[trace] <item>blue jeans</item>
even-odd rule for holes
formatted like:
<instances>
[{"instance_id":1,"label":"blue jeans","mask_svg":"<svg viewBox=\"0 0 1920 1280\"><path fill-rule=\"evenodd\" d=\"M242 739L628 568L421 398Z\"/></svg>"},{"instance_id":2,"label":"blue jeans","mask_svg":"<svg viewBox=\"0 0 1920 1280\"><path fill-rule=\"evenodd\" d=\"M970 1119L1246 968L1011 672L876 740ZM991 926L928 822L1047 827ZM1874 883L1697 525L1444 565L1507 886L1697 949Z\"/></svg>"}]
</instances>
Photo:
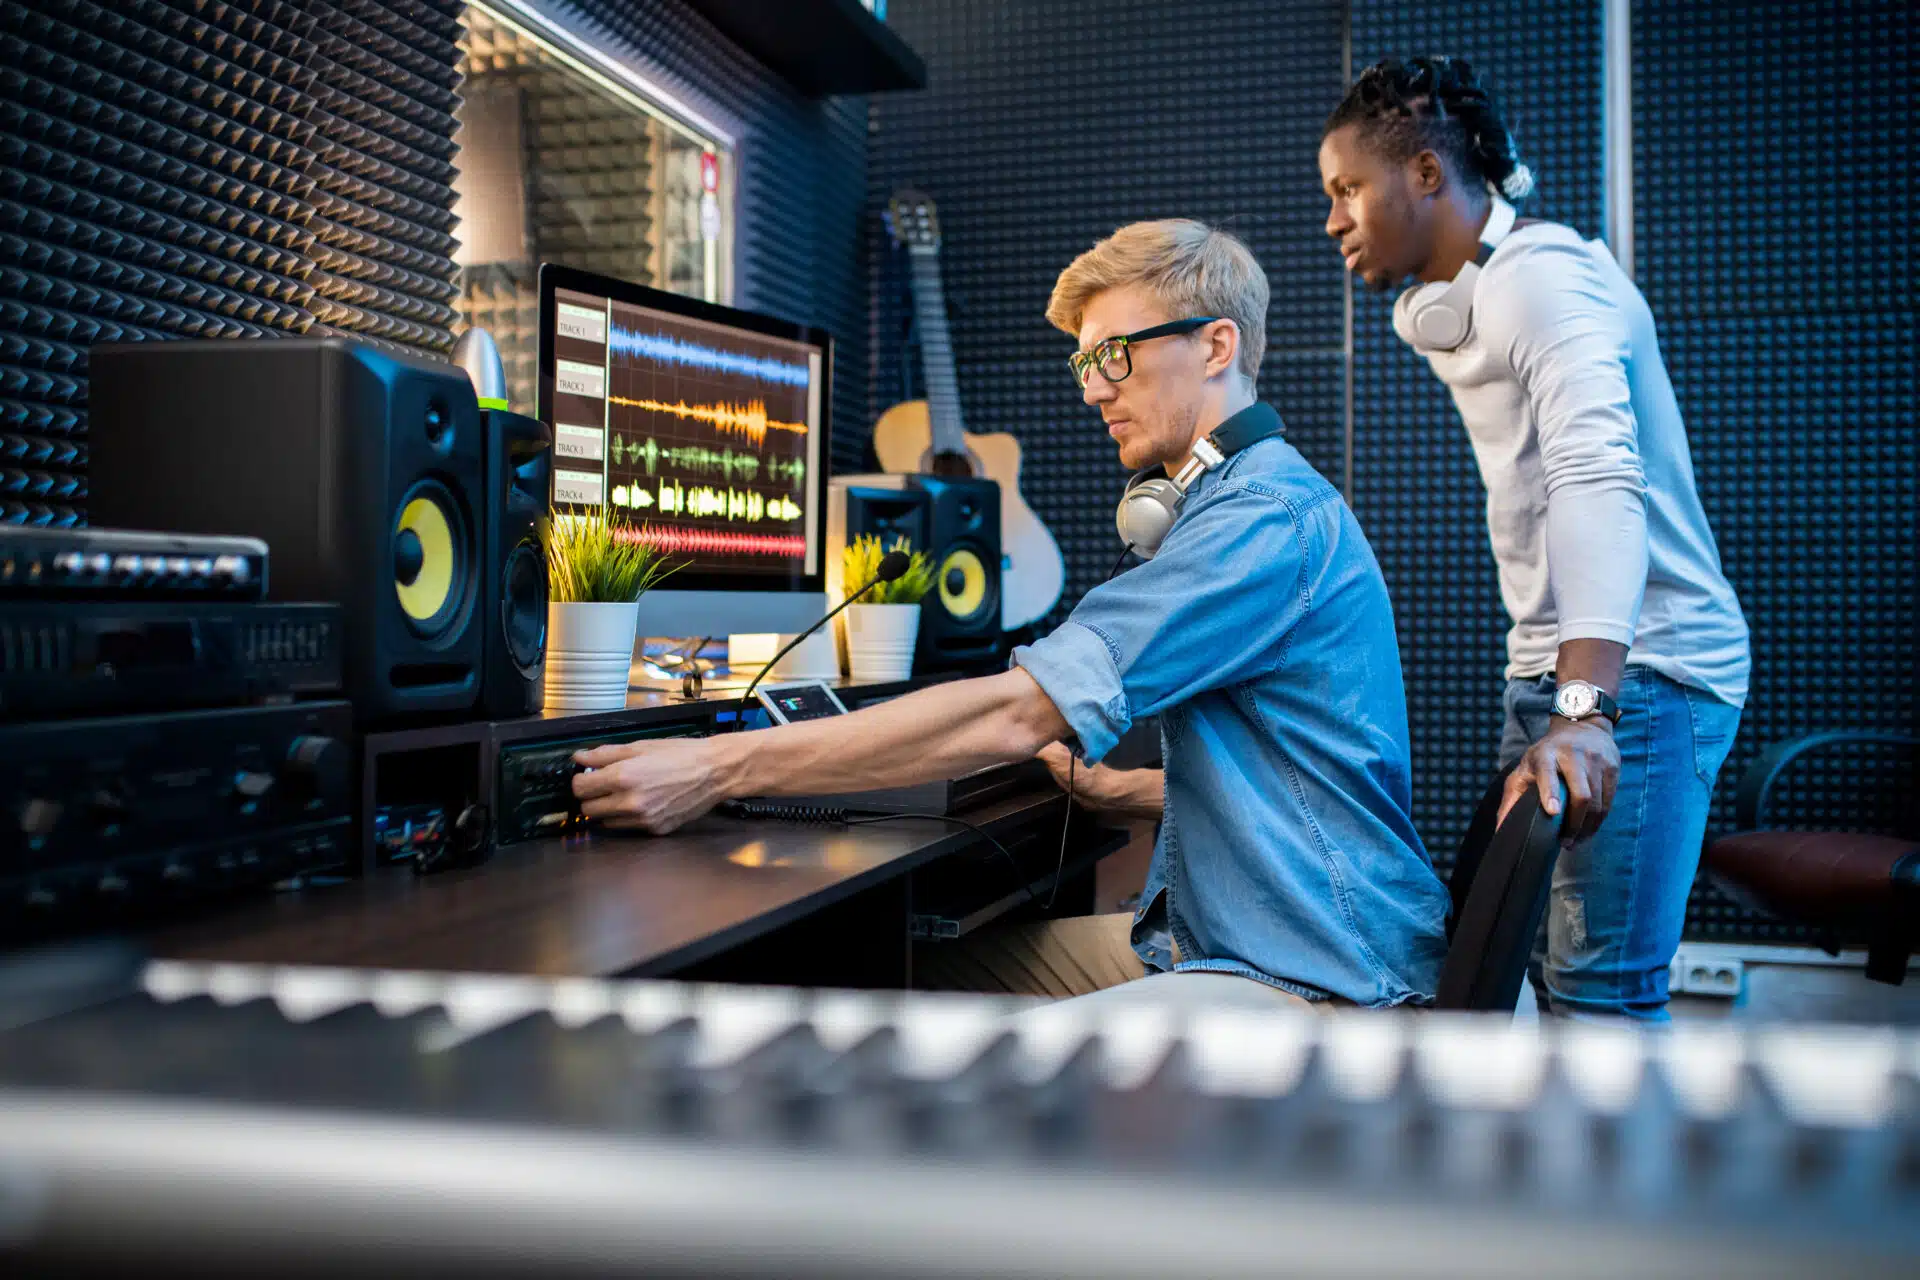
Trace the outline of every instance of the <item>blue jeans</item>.
<instances>
[{"instance_id":1,"label":"blue jeans","mask_svg":"<svg viewBox=\"0 0 1920 1280\"><path fill-rule=\"evenodd\" d=\"M1696 873L1716 777L1730 749L1740 718L1739 708L1638 665L1627 666L1618 699L1623 715L1615 731L1621 764L1613 805L1596 835L1562 851L1555 867L1542 943L1537 944L1529 975L1542 1011L1571 1016L1625 1017L1650 1022L1667 1022L1669 966L1680 941L1689 893ZM1518 760L1549 728L1555 676L1509 681L1505 694L1506 721L1501 744L1501 767Z\"/></svg>"}]
</instances>

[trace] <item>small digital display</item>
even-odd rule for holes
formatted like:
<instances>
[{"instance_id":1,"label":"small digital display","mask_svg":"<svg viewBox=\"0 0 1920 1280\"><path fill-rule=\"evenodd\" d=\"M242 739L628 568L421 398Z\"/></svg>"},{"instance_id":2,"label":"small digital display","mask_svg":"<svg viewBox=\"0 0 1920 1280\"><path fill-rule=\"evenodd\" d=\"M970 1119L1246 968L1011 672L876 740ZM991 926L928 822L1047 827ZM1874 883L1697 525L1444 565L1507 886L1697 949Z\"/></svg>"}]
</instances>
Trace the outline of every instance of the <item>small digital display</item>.
<instances>
[{"instance_id":1,"label":"small digital display","mask_svg":"<svg viewBox=\"0 0 1920 1280\"><path fill-rule=\"evenodd\" d=\"M785 723L796 723L801 721L827 718L847 714L844 706L826 685L819 683L809 683L759 690L758 696L775 720Z\"/></svg>"}]
</instances>

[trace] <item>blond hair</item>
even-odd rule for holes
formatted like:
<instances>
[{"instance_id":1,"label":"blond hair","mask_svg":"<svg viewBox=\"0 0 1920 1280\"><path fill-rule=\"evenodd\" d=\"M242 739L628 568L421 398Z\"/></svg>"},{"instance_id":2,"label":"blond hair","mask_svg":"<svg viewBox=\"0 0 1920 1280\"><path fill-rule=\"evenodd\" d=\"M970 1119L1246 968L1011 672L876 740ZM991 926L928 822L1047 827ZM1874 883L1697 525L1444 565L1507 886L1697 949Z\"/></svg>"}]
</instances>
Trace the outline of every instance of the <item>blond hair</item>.
<instances>
[{"instance_id":1,"label":"blond hair","mask_svg":"<svg viewBox=\"0 0 1920 1280\"><path fill-rule=\"evenodd\" d=\"M1256 380L1265 348L1265 319L1271 294L1265 272L1244 243L1234 236L1192 219L1166 219L1128 224L1077 257L1058 277L1045 316L1055 327L1077 337L1088 302L1105 290L1135 284L1143 285L1163 303L1170 321L1205 314L1235 321L1240 335L1238 366L1251 383Z\"/></svg>"}]
</instances>

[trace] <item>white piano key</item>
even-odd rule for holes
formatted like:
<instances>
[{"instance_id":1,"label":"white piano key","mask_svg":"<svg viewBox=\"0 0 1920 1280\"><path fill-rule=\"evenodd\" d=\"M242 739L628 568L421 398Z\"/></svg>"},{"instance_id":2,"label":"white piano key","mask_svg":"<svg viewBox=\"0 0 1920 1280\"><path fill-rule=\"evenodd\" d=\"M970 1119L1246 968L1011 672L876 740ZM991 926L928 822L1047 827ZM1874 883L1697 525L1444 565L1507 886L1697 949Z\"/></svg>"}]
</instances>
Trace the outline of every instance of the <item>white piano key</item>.
<instances>
[{"instance_id":1,"label":"white piano key","mask_svg":"<svg viewBox=\"0 0 1920 1280\"><path fill-rule=\"evenodd\" d=\"M860 992L848 991L827 991L816 997L808 1014L816 1035L824 1046L834 1053L844 1053L891 1023L894 1013L894 1004Z\"/></svg>"},{"instance_id":2,"label":"white piano key","mask_svg":"<svg viewBox=\"0 0 1920 1280\"><path fill-rule=\"evenodd\" d=\"M1416 1015L1354 1015L1329 1016L1322 1028L1322 1044L1328 1082L1339 1095L1355 1101L1379 1100L1389 1096L1400 1074L1410 1032L1407 1022Z\"/></svg>"},{"instance_id":3,"label":"white piano key","mask_svg":"<svg viewBox=\"0 0 1920 1280\"><path fill-rule=\"evenodd\" d=\"M1569 1085L1581 1103L1596 1111L1618 1116L1630 1108L1638 1091L1646 1059L1644 1035L1629 1028L1582 1023L1564 1023L1551 1028L1553 1048L1560 1057Z\"/></svg>"},{"instance_id":4,"label":"white piano key","mask_svg":"<svg viewBox=\"0 0 1920 1280\"><path fill-rule=\"evenodd\" d=\"M689 1015L692 1010L691 988L686 985L660 981L634 981L618 984L614 997L618 1013L631 1031L644 1035L650 1035L673 1022Z\"/></svg>"},{"instance_id":5,"label":"white piano key","mask_svg":"<svg viewBox=\"0 0 1920 1280\"><path fill-rule=\"evenodd\" d=\"M615 988L606 982L583 978L567 978L553 982L547 991L547 1009L558 1025L571 1029L583 1027L616 1012L618 1006Z\"/></svg>"},{"instance_id":6,"label":"white piano key","mask_svg":"<svg viewBox=\"0 0 1920 1280\"><path fill-rule=\"evenodd\" d=\"M209 967L205 975L206 993L222 1005L235 1005L270 995L272 988L271 970L256 966L235 964L216 964Z\"/></svg>"},{"instance_id":7,"label":"white piano key","mask_svg":"<svg viewBox=\"0 0 1920 1280\"><path fill-rule=\"evenodd\" d=\"M370 1001L384 1017L403 1018L438 1004L446 979L436 974L408 971L378 971L371 982Z\"/></svg>"},{"instance_id":8,"label":"white piano key","mask_svg":"<svg viewBox=\"0 0 1920 1280\"><path fill-rule=\"evenodd\" d=\"M548 1000L547 984L536 979L501 975L463 976L452 979L443 990L441 1000L454 1034L442 1037L432 1048L444 1049L546 1008Z\"/></svg>"},{"instance_id":9,"label":"white piano key","mask_svg":"<svg viewBox=\"0 0 1920 1280\"><path fill-rule=\"evenodd\" d=\"M1141 1006L1116 1008L1103 1015L1097 1028L1102 1041L1102 1067L1107 1087L1120 1091L1138 1089L1161 1068L1178 1039L1178 1027L1171 1011L1155 1007Z\"/></svg>"},{"instance_id":10,"label":"white piano key","mask_svg":"<svg viewBox=\"0 0 1920 1280\"><path fill-rule=\"evenodd\" d=\"M1017 1051L1014 1058L1014 1072L1025 1083L1036 1084L1053 1078L1099 1029L1098 1019L1070 1001L1038 1009L1008 1022L1017 1034Z\"/></svg>"},{"instance_id":11,"label":"white piano key","mask_svg":"<svg viewBox=\"0 0 1920 1280\"><path fill-rule=\"evenodd\" d=\"M1299 1081L1311 1045L1319 1038L1321 1015L1308 1011L1279 1010L1263 1012L1221 1009L1197 1011L1189 1020L1184 1038L1191 1057L1191 1077L1196 1088L1208 1094L1242 1096L1271 1096L1290 1092Z\"/></svg>"},{"instance_id":12,"label":"white piano key","mask_svg":"<svg viewBox=\"0 0 1920 1280\"><path fill-rule=\"evenodd\" d=\"M804 992L797 988L736 988L715 986L702 989L696 997L693 1011L697 1017L697 1036L690 1060L700 1068L718 1067L738 1060L804 1020Z\"/></svg>"},{"instance_id":13,"label":"white piano key","mask_svg":"<svg viewBox=\"0 0 1920 1280\"><path fill-rule=\"evenodd\" d=\"M1754 1036L1750 1045L1756 1063L1779 1098L1782 1107L1795 1121L1815 1125L1845 1127L1873 1127L1889 1121L1896 1100L1895 1077L1902 1047L1899 1037L1890 1029L1855 1027L1781 1027L1765 1029Z\"/></svg>"},{"instance_id":14,"label":"white piano key","mask_svg":"<svg viewBox=\"0 0 1920 1280\"><path fill-rule=\"evenodd\" d=\"M142 976L143 989L153 998L164 1003L171 1003L202 994L206 988L205 966L193 963L161 960L147 963Z\"/></svg>"},{"instance_id":15,"label":"white piano key","mask_svg":"<svg viewBox=\"0 0 1920 1280\"><path fill-rule=\"evenodd\" d=\"M1741 1034L1733 1028L1688 1026L1648 1037L1647 1052L1664 1065L1679 1101L1691 1114L1708 1119L1722 1118L1731 1113L1741 1100L1740 1071L1746 1060L1746 1048Z\"/></svg>"},{"instance_id":16,"label":"white piano key","mask_svg":"<svg viewBox=\"0 0 1920 1280\"><path fill-rule=\"evenodd\" d=\"M895 1025L901 1041L897 1060L900 1073L911 1078L929 1080L948 1078L966 1068L1009 1024L1002 1009L992 1004L975 1003L963 994L927 993L902 1003L897 1011Z\"/></svg>"},{"instance_id":17,"label":"white piano key","mask_svg":"<svg viewBox=\"0 0 1920 1280\"><path fill-rule=\"evenodd\" d=\"M308 1022L367 1000L370 987L366 974L360 971L325 967L287 967L277 971L274 976L272 996L284 1016L295 1022Z\"/></svg>"},{"instance_id":18,"label":"white piano key","mask_svg":"<svg viewBox=\"0 0 1920 1280\"><path fill-rule=\"evenodd\" d=\"M1456 1015L1426 1019L1413 1044L1416 1065L1429 1095L1447 1106L1520 1112L1530 1106L1538 1094L1547 1056L1536 1024L1519 1024L1508 1018L1478 1015Z\"/></svg>"}]
</instances>

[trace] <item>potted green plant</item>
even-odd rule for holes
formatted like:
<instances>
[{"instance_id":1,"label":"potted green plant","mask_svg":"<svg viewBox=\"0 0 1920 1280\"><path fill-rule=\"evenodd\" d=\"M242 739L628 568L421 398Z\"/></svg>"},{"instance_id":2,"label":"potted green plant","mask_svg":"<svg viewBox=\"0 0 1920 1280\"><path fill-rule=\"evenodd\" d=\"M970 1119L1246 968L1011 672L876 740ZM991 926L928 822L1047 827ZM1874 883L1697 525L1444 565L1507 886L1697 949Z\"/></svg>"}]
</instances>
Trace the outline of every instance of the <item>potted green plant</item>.
<instances>
[{"instance_id":1,"label":"potted green plant","mask_svg":"<svg viewBox=\"0 0 1920 1280\"><path fill-rule=\"evenodd\" d=\"M910 554L910 568L895 581L878 583L844 611L848 675L856 681L889 681L910 677L920 621L921 601L934 585L933 570L924 552L913 551L908 539L898 537L890 548L883 548L878 538L869 534L853 541L843 549L842 580L846 591L856 591L876 578L880 561L889 549Z\"/></svg>"},{"instance_id":2,"label":"potted green plant","mask_svg":"<svg viewBox=\"0 0 1920 1280\"><path fill-rule=\"evenodd\" d=\"M549 610L544 705L547 710L583 711L620 709L625 706L641 596L675 569L647 538L646 532L609 517L605 507L595 513L556 516L545 530L549 584Z\"/></svg>"}]
</instances>

